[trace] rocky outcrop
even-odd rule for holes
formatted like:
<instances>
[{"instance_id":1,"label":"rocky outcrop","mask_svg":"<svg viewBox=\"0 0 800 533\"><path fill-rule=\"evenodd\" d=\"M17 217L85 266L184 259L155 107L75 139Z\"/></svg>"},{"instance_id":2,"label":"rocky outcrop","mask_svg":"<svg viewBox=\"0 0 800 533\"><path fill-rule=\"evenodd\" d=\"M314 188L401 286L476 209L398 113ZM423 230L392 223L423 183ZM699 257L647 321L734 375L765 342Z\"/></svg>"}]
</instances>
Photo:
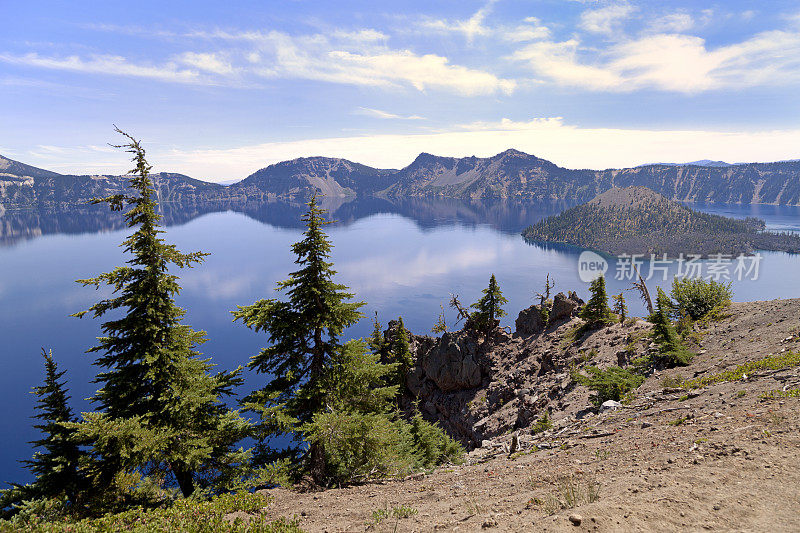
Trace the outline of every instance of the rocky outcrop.
<instances>
[{"instance_id":1,"label":"rocky outcrop","mask_svg":"<svg viewBox=\"0 0 800 533\"><path fill-rule=\"evenodd\" d=\"M555 323L567 320L577 315L581 307L584 305L584 301L578 297L574 291L570 291L567 297L563 292L559 292L554 298L552 308L550 314L550 322Z\"/></svg>"},{"instance_id":2,"label":"rocky outcrop","mask_svg":"<svg viewBox=\"0 0 800 533\"><path fill-rule=\"evenodd\" d=\"M550 315L556 317L545 326L541 308L535 305L521 312L517 320L518 330L512 335L499 326L484 336L475 334L468 329L443 334L440 338L425 336L412 336L411 346L416 358L416 366L406 377L407 390L400 406L408 413L417 405L425 418L438 424L452 436L469 448L480 446L485 439L494 439L515 430L523 434L547 413L555 420L565 416L574 416L587 406L591 410L588 391L572 379L569 369L591 364L603 366L618 363L617 353L628 345L629 336L645 338L644 332L650 325L644 322L631 326L620 324L594 331L568 345L564 344L566 333L583 321L575 318L583 303L574 292L556 295Z\"/></svg>"},{"instance_id":3,"label":"rocky outcrop","mask_svg":"<svg viewBox=\"0 0 800 533\"><path fill-rule=\"evenodd\" d=\"M542 310L540 305L533 305L520 312L515 322L516 334L525 337L538 334L544 331L547 324L547 320Z\"/></svg>"},{"instance_id":4,"label":"rocky outcrop","mask_svg":"<svg viewBox=\"0 0 800 533\"><path fill-rule=\"evenodd\" d=\"M482 372L478 360L478 343L473 336L464 331L444 333L427 353L421 356L421 368L426 378L430 379L441 391L452 391L468 389L476 387L481 384Z\"/></svg>"}]
</instances>

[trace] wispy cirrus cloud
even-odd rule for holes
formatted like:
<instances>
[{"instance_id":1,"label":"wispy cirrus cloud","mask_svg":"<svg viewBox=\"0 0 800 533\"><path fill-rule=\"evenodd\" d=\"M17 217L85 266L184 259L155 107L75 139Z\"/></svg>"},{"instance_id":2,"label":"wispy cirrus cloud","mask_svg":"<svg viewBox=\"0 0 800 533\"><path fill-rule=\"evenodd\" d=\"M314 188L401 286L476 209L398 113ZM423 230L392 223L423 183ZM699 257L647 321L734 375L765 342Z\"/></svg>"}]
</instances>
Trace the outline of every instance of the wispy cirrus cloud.
<instances>
[{"instance_id":1,"label":"wispy cirrus cloud","mask_svg":"<svg viewBox=\"0 0 800 533\"><path fill-rule=\"evenodd\" d=\"M579 27L588 32L608 35L612 36L621 32L623 23L636 11L635 7L626 3L605 6L600 8L587 10L582 13L580 19Z\"/></svg>"},{"instance_id":2,"label":"wispy cirrus cloud","mask_svg":"<svg viewBox=\"0 0 800 533\"><path fill-rule=\"evenodd\" d=\"M134 63L124 57L116 55L93 55L86 57L74 55L64 57L44 56L34 53L16 55L4 53L0 55L0 62L25 66L92 74L114 75L154 79L166 82L196 84L209 82L202 78L197 70L182 68L173 62L169 62L159 65L148 65Z\"/></svg>"},{"instance_id":3,"label":"wispy cirrus cloud","mask_svg":"<svg viewBox=\"0 0 800 533\"><path fill-rule=\"evenodd\" d=\"M354 113L380 119L389 119L412 120L424 120L425 117L417 115L401 115L373 108L359 107Z\"/></svg>"},{"instance_id":4,"label":"wispy cirrus cloud","mask_svg":"<svg viewBox=\"0 0 800 533\"><path fill-rule=\"evenodd\" d=\"M73 56L61 58L30 53L23 55L0 54L0 61L36 67L97 74L146 77L163 81L202 84L244 84L246 80L269 79L299 79L351 85L398 89L411 88L421 91L434 90L468 96L510 93L518 86L515 80L501 78L486 70L454 64L445 56L433 53L418 53L406 48L391 48L386 42L389 36L375 29L335 30L326 33L295 35L279 31L194 30L181 33L159 31L148 35L144 29L132 27L125 30L130 34L185 39L190 46L198 47L197 40L207 41L203 51L190 50L173 56L160 65L140 65L120 56L105 55ZM99 25L92 28L98 31L123 31L119 27Z\"/></svg>"},{"instance_id":5,"label":"wispy cirrus cloud","mask_svg":"<svg viewBox=\"0 0 800 533\"><path fill-rule=\"evenodd\" d=\"M460 20L437 19L427 18L423 19L421 23L422 27L430 30L446 32L453 32L463 34L470 43L475 37L489 35L492 31L485 23L486 18L491 12L498 0L490 0L479 9L469 18Z\"/></svg>"},{"instance_id":6,"label":"wispy cirrus cloud","mask_svg":"<svg viewBox=\"0 0 800 533\"><path fill-rule=\"evenodd\" d=\"M184 52L177 57L178 61L202 71L222 75L234 74L234 69L230 62L219 54L211 53Z\"/></svg>"},{"instance_id":7,"label":"wispy cirrus cloud","mask_svg":"<svg viewBox=\"0 0 800 533\"><path fill-rule=\"evenodd\" d=\"M415 23L416 29L427 32L449 33L463 35L470 44L478 37L490 37L501 41L516 42L523 42L546 38L550 36L550 29L543 24L539 18L533 16L525 17L521 23L513 24L489 24L485 21L491 13L494 6L498 0L490 0L470 17L466 19L447 19L424 17Z\"/></svg>"}]
</instances>

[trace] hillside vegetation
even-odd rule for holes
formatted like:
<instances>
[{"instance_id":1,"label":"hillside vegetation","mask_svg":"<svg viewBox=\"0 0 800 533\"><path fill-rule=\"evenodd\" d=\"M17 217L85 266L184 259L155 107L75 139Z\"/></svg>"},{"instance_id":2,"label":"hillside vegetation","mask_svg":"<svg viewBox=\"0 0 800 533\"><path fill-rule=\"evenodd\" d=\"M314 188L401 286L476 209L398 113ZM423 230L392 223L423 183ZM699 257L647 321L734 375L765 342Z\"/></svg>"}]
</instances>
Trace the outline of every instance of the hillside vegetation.
<instances>
[{"instance_id":1,"label":"hillside vegetation","mask_svg":"<svg viewBox=\"0 0 800 533\"><path fill-rule=\"evenodd\" d=\"M746 254L758 250L775 250L800 253L800 236L764 232L765 225L762 220L751 217L741 220L696 211L643 187L629 187L623 189L615 188L599 195L589 202L567 210L558 215L551 216L527 228L522 234L527 241L559 242L598 250L613 254L665 254L674 257L682 253L708 256L718 254Z\"/></svg>"}]
</instances>

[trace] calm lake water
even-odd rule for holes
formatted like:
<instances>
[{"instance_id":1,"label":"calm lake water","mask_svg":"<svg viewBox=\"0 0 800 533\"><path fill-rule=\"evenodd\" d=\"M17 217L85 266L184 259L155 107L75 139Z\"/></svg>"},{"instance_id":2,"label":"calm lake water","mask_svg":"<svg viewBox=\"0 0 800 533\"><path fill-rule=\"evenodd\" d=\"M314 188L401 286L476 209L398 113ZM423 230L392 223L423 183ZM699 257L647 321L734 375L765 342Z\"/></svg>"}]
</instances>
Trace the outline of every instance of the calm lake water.
<instances>
[{"instance_id":1,"label":"calm lake water","mask_svg":"<svg viewBox=\"0 0 800 533\"><path fill-rule=\"evenodd\" d=\"M503 325L512 325L520 310L534 303L534 294L542 289L547 272L556 283L555 292L573 290L586 299L588 285L579 280L577 265L580 248L527 245L519 234L527 225L570 206L564 203L518 204L500 202L412 201L395 204L377 200L328 205L338 223L328 227L334 245L333 258L339 281L350 286L365 306L366 318L347 332L346 337L367 336L371 330L370 318L376 310L382 323L402 315L407 327L419 335L429 331L452 292L466 303L474 302L494 272L509 303ZM0 403L4 410L0 423L4 443L0 453L0 481L26 481L31 476L17 463L33 453L27 442L38 437L31 427L35 397L28 392L42 380L41 348L51 349L62 369L66 369L75 412L92 410L86 399L94 392L91 357L85 354L99 332L99 323L91 318L75 319L67 315L86 308L109 293L79 286L73 281L107 271L125 260L118 245L128 233L119 215L95 208L56 213L29 211L0 213ZM265 343L265 338L231 321L231 309L274 294L273 286L295 268L289 246L300 238L300 206L277 204L250 204L242 206L165 206L166 238L185 252L199 250L212 253L203 265L181 272L183 291L177 300L187 311L186 322L208 333L208 342L200 349L223 369L243 365ZM781 253L764 253L758 280L733 281L736 301L800 297L800 257ZM769 229L800 231L800 209L771 206L704 205L700 210L738 217L753 215L766 219ZM630 287L630 281L616 280L610 271L608 292L612 295ZM634 292L625 292L632 315L645 314ZM247 371L243 394L259 385L264 378ZM660 277L648 286L671 284Z\"/></svg>"}]
</instances>

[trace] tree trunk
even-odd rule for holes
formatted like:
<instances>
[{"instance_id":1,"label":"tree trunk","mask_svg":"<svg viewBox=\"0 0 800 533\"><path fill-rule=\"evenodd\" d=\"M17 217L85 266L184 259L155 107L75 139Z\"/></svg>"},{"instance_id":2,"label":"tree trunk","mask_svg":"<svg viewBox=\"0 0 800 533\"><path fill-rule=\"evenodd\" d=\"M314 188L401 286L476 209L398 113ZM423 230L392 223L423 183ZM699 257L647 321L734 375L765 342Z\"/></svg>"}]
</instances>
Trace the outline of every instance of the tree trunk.
<instances>
[{"instance_id":1,"label":"tree trunk","mask_svg":"<svg viewBox=\"0 0 800 533\"><path fill-rule=\"evenodd\" d=\"M183 463L172 463L172 469L174 474L179 485L179 487L184 497L189 497L195 490L192 473Z\"/></svg>"},{"instance_id":2,"label":"tree trunk","mask_svg":"<svg viewBox=\"0 0 800 533\"><path fill-rule=\"evenodd\" d=\"M319 441L311 444L309 456L309 471L315 483L320 484L324 484L326 477L326 466L324 446ZM321 378L324 367L324 347L322 339L323 328L315 328L314 339L315 344L313 350L310 376L311 382L316 382ZM322 408L322 402L320 398L316 398L313 408L315 412Z\"/></svg>"}]
</instances>

